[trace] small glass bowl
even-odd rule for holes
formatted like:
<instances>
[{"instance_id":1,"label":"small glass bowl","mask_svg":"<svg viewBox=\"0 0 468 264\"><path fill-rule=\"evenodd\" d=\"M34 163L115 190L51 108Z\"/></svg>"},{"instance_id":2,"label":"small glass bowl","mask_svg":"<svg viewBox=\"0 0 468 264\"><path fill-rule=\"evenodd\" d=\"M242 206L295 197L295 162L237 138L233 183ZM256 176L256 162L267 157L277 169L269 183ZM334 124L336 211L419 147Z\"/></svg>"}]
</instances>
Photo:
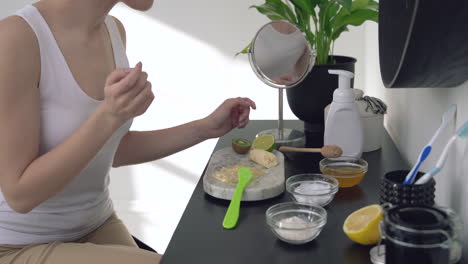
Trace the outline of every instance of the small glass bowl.
<instances>
[{"instance_id":1,"label":"small glass bowl","mask_svg":"<svg viewBox=\"0 0 468 264\"><path fill-rule=\"evenodd\" d=\"M293 202L286 202L271 206L266 212L266 221L277 238L285 242L292 244L303 244L314 240L320 233L327 221L327 214L326 210L319 206Z\"/></svg>"},{"instance_id":2,"label":"small glass bowl","mask_svg":"<svg viewBox=\"0 0 468 264\"><path fill-rule=\"evenodd\" d=\"M331 176L338 180L339 184L339 187L343 188L352 187L360 183L368 170L368 163L364 160L360 158L342 156L338 158L325 158L321 160L319 164L321 172L325 175Z\"/></svg>"},{"instance_id":3,"label":"small glass bowl","mask_svg":"<svg viewBox=\"0 0 468 264\"><path fill-rule=\"evenodd\" d=\"M304 203L324 207L330 203L333 199L339 188L339 184L337 180L330 176L319 174L312 174L308 173L306 174L302 174L296 175L289 177L286 181L286 188L287 192L291 195L294 200L300 203Z\"/></svg>"}]
</instances>

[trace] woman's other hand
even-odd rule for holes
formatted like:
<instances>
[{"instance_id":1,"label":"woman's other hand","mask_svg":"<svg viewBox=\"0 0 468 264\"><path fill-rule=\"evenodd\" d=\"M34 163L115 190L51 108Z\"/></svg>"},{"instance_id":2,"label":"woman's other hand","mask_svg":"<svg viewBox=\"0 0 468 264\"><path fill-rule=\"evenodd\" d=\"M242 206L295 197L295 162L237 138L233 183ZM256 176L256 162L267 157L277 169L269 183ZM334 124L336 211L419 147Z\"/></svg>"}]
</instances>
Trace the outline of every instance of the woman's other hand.
<instances>
[{"instance_id":1,"label":"woman's other hand","mask_svg":"<svg viewBox=\"0 0 468 264\"><path fill-rule=\"evenodd\" d=\"M249 123L249 118L250 108L256 109L255 102L248 98L243 98L240 97L228 99L221 104L214 112L207 117L202 120L204 125L204 130L207 138L214 138L219 137L224 135L234 128L243 128Z\"/></svg>"},{"instance_id":2,"label":"woman's other hand","mask_svg":"<svg viewBox=\"0 0 468 264\"><path fill-rule=\"evenodd\" d=\"M148 74L142 70L142 65L140 61L131 71L124 69L117 69L109 75L106 81L105 92L105 98L101 106L106 114L120 125L128 120L144 113L148 108L154 99L151 83L147 80Z\"/></svg>"}]
</instances>

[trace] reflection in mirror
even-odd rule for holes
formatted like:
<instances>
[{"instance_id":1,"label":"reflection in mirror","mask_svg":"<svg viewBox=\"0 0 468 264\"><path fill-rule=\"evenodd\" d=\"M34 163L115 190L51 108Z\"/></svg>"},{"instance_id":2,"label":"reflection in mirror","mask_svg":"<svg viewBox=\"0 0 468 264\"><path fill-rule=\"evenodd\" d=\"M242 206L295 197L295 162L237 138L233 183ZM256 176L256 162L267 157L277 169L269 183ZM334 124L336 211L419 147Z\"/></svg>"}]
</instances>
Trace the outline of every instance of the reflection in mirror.
<instances>
[{"instance_id":1,"label":"reflection in mirror","mask_svg":"<svg viewBox=\"0 0 468 264\"><path fill-rule=\"evenodd\" d=\"M261 28L257 33L251 44L249 51L249 61L255 73L263 82L272 87L278 88L279 98L279 108L278 129L270 129L261 132L257 135L268 134L275 136L276 146L286 145L296 147L303 147L305 142L304 133L300 131L283 127L283 89L293 87L301 82L308 74L314 65L315 59L315 54L312 50L309 43L305 38L302 32L295 26L285 21L272 21Z\"/></svg>"},{"instance_id":2,"label":"reflection in mirror","mask_svg":"<svg viewBox=\"0 0 468 264\"><path fill-rule=\"evenodd\" d=\"M285 21L274 21L261 28L254 39L250 52L250 58L252 66L259 78L269 85L278 88L289 88L299 83L308 73L313 66L315 57L312 52L308 43L299 29L293 25Z\"/></svg>"}]
</instances>

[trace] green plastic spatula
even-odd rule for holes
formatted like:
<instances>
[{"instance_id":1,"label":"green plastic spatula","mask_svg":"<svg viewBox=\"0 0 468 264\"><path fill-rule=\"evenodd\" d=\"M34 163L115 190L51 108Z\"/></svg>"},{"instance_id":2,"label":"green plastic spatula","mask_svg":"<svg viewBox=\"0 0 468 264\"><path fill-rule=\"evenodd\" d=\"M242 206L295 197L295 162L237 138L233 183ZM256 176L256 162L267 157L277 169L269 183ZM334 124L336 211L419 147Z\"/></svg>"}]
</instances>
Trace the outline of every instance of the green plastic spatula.
<instances>
[{"instance_id":1,"label":"green plastic spatula","mask_svg":"<svg viewBox=\"0 0 468 264\"><path fill-rule=\"evenodd\" d=\"M238 169L238 174L239 178L238 183L223 221L223 227L226 229L231 229L235 227L239 218L240 204L242 197L243 192L248 183L250 182L253 177L252 169L242 167Z\"/></svg>"}]
</instances>

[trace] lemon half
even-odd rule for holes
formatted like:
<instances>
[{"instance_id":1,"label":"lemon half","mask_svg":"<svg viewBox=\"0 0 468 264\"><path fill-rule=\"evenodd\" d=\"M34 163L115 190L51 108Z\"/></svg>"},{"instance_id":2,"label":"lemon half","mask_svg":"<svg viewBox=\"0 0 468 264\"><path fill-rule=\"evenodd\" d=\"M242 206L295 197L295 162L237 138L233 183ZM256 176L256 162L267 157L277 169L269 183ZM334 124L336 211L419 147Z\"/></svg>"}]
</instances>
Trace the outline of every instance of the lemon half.
<instances>
[{"instance_id":1,"label":"lemon half","mask_svg":"<svg viewBox=\"0 0 468 264\"><path fill-rule=\"evenodd\" d=\"M343 230L346 235L353 241L360 244L365 245L372 245L378 243L381 237L379 226L380 221L383 219L383 211L380 205L374 204L362 208L354 212L347 217L343 225Z\"/></svg>"}]
</instances>

